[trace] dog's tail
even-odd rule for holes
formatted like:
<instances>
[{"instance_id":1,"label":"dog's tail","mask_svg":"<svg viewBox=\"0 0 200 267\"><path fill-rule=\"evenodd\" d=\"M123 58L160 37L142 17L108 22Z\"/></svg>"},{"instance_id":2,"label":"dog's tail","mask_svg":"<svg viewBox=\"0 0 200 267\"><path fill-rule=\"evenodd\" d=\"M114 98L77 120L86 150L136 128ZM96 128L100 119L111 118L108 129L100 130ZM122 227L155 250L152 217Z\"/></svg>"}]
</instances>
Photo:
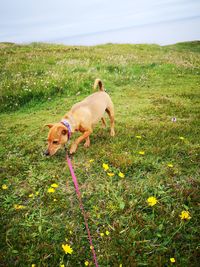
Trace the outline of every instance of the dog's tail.
<instances>
[{"instance_id":1,"label":"dog's tail","mask_svg":"<svg viewBox=\"0 0 200 267\"><path fill-rule=\"evenodd\" d=\"M97 85L99 86L99 90L102 91L104 91L104 87L102 81L100 79L96 79L94 83L94 89L96 89Z\"/></svg>"}]
</instances>

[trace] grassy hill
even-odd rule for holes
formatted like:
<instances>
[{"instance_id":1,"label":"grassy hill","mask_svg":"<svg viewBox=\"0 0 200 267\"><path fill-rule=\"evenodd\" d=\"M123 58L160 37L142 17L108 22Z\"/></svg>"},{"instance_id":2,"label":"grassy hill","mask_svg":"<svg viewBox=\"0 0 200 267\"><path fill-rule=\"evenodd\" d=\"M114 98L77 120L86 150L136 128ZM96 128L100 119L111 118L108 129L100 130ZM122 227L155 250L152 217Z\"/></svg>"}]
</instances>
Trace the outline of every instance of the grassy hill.
<instances>
[{"instance_id":1,"label":"grassy hill","mask_svg":"<svg viewBox=\"0 0 200 267\"><path fill-rule=\"evenodd\" d=\"M47 129L43 127L45 123L57 122L73 104L93 92L92 86L95 78L101 78L115 105L116 117L116 138L109 137L109 119L107 129L102 129L99 122L92 135L90 149L85 149L81 144L73 159L73 163L80 187L98 260L100 266L156 266L198 266L198 231L199 219L198 215L199 195L199 147L200 107L199 103L200 89L200 42L191 42L162 47L157 45L116 45L110 44L91 47L76 47L35 43L28 45L20 45L5 43L0 43L0 124L1 188L0 192L1 210L0 266L61 266L85 266L86 261L93 266L86 232L71 178L65 160L65 150L61 151L52 158L45 158L42 153L46 146ZM65 255L62 244L69 244L74 253ZM153 206L148 205L147 198L154 196L159 201ZM182 211L188 211L191 218L182 220L180 216ZM55 182L58 186L53 194L47 191ZM106 162L109 166L107 173L102 166ZM119 171L125 174L124 178L119 177ZM175 263L170 263L170 258L175 258ZM174 116L176 121L172 122Z\"/></svg>"}]
</instances>

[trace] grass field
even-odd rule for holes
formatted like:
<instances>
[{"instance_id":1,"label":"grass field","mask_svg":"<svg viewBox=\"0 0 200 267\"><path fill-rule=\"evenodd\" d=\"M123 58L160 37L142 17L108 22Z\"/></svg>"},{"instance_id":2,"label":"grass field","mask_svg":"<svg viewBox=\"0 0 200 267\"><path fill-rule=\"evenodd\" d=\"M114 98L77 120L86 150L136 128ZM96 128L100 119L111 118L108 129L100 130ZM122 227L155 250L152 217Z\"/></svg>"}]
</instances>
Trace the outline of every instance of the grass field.
<instances>
[{"instance_id":1,"label":"grass field","mask_svg":"<svg viewBox=\"0 0 200 267\"><path fill-rule=\"evenodd\" d=\"M0 266L13 267L41 266L58 267L94 266L83 219L76 196L72 180L65 162L65 151L61 150L58 154L50 158L44 157L42 153L46 146L47 129L42 126L47 123L58 122L71 105L93 92L92 86L95 78L101 78L115 105L116 119L116 136L112 139L109 134L109 119L105 130L99 122L91 137L91 147L87 150L81 144L73 159L73 165L78 179L99 264L100 267L169 266L199 266L199 171L200 85L200 42L191 42L162 47L155 45L114 45L110 44L93 47L73 47L44 44L16 45L7 43L0 43L0 118L1 162L0 199L1 203ZM65 254L62 244L67 244L73 249L72 253ZM154 201L151 206L147 201L150 196L159 202ZM181 211L186 211L185 219L180 217ZM105 171L102 164L109 164L109 169ZM172 123L172 117L177 119ZM52 186L57 187L49 191Z\"/></svg>"}]
</instances>

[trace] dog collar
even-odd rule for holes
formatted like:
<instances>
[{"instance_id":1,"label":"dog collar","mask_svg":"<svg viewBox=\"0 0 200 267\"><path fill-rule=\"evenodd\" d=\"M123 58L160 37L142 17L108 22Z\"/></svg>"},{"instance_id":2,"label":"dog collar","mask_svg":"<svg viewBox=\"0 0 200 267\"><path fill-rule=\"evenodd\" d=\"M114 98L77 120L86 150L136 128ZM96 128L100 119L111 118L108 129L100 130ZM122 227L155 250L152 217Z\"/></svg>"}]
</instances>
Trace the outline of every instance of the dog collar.
<instances>
[{"instance_id":1,"label":"dog collar","mask_svg":"<svg viewBox=\"0 0 200 267\"><path fill-rule=\"evenodd\" d=\"M67 120L63 119L62 121L61 119L61 123L68 129L68 141L70 139L71 135L72 131L71 133L71 128L69 122L68 124Z\"/></svg>"}]
</instances>

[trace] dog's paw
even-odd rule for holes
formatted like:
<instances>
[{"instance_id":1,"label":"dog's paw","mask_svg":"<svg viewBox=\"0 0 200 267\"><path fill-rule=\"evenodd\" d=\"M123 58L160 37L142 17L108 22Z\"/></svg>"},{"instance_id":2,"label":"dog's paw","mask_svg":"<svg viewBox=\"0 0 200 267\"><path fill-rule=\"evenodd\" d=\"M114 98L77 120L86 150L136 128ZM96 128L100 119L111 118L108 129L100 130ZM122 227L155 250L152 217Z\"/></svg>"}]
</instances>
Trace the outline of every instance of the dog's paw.
<instances>
[{"instance_id":1,"label":"dog's paw","mask_svg":"<svg viewBox=\"0 0 200 267\"><path fill-rule=\"evenodd\" d=\"M113 137L115 136L115 133L114 129L111 129L110 135Z\"/></svg>"},{"instance_id":2,"label":"dog's paw","mask_svg":"<svg viewBox=\"0 0 200 267\"><path fill-rule=\"evenodd\" d=\"M72 154L76 152L78 146L76 145L78 144L73 143L70 149L70 154Z\"/></svg>"},{"instance_id":3,"label":"dog's paw","mask_svg":"<svg viewBox=\"0 0 200 267\"><path fill-rule=\"evenodd\" d=\"M86 141L84 145L85 148L88 148L90 146L90 142L88 142Z\"/></svg>"}]
</instances>

